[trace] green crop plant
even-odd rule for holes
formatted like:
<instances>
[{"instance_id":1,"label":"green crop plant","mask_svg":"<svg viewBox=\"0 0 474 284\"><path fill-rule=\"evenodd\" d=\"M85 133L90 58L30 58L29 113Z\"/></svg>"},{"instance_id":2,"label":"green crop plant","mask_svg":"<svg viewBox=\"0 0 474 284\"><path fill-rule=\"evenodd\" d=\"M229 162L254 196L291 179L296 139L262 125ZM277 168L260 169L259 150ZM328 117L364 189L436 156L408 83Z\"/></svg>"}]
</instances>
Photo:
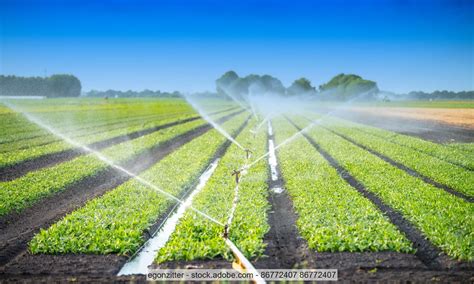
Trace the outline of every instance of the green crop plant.
<instances>
[{"instance_id":1,"label":"green crop plant","mask_svg":"<svg viewBox=\"0 0 474 284\"><path fill-rule=\"evenodd\" d=\"M398 211L427 237L433 244L437 246L445 253L455 259L472 261L474 257L474 236L471 231L474 226L474 204L459 198L424 182L418 178L411 176L402 170L393 166L374 155L319 126L315 126L308 134L337 161L346 170L370 191L377 195L385 203ZM305 119L294 119L298 125L303 126L307 123Z\"/></svg>"},{"instance_id":2,"label":"green crop plant","mask_svg":"<svg viewBox=\"0 0 474 284\"><path fill-rule=\"evenodd\" d=\"M0 216L8 213L13 210L18 211L32 204L38 200L52 194L63 190L67 187L87 177L95 175L106 168L108 164L96 158L94 154L88 154L54 166L29 173L15 180L6 182L0 182ZM100 153L106 157L111 161L118 164L123 163L141 154L166 142L175 137L205 124L202 119L194 121L168 128L125 142L107 148Z\"/></svg>"},{"instance_id":3,"label":"green crop plant","mask_svg":"<svg viewBox=\"0 0 474 284\"><path fill-rule=\"evenodd\" d=\"M38 233L30 243L30 250L34 253L96 253L100 254L115 253L127 255L133 254L144 242L143 234L148 227L167 211L176 201L170 199L161 193L140 183L139 181L132 179L102 196L89 202L83 207L71 213L49 228ZM213 130L187 143L140 175L144 179L178 198L195 183L200 173L204 171L216 151L225 142L225 138L215 130ZM232 134L242 125L248 114L242 114L222 125Z\"/></svg>"},{"instance_id":4,"label":"green crop plant","mask_svg":"<svg viewBox=\"0 0 474 284\"><path fill-rule=\"evenodd\" d=\"M250 168L239 184L239 198L234 217L229 230L229 237L246 256L252 258L262 255L265 248L263 238L269 227L267 220L267 212L269 205L267 201L268 187L267 183L268 175L267 161L262 160ZM156 261L161 262L180 260L209 259L223 257L227 259L231 259L231 254L222 237L224 230L223 226L213 223L192 211L188 210L177 225L176 229L167 243L158 253ZM233 203L235 183L232 171L241 168L246 162L245 153L239 148L234 143L224 155L214 173L200 193L194 199L193 206L221 222L226 223ZM255 136L249 131L254 127L256 122L252 121L236 139L243 146L253 151L253 157L259 157L267 151L266 133L262 132Z\"/></svg>"},{"instance_id":5,"label":"green crop plant","mask_svg":"<svg viewBox=\"0 0 474 284\"><path fill-rule=\"evenodd\" d=\"M474 172L452 164L440 159L416 150L399 145L378 137L366 134L355 129L344 123L325 121L325 125L337 133L341 134L368 148L388 157L399 163L400 163L433 180L450 187L469 196L474 196Z\"/></svg>"},{"instance_id":6,"label":"green crop plant","mask_svg":"<svg viewBox=\"0 0 474 284\"><path fill-rule=\"evenodd\" d=\"M308 141L301 136L286 147L279 148L277 155L285 184L285 188L293 201L293 205L298 216L297 225L302 237L306 239L310 248L320 252L338 252L347 251L351 252L382 251L413 252L411 244L401 232L368 200L343 180L336 171L316 150ZM276 119L273 125L277 145L295 133L297 129L284 119Z\"/></svg>"}]
</instances>

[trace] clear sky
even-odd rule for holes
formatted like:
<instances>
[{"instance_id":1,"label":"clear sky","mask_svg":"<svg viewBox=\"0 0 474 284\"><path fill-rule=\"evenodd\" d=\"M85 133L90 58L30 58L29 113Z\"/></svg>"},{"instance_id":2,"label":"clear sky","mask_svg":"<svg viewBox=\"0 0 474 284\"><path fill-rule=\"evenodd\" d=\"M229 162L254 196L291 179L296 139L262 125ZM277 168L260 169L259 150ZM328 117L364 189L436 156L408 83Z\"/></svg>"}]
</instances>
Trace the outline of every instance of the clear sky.
<instances>
[{"instance_id":1,"label":"clear sky","mask_svg":"<svg viewBox=\"0 0 474 284\"><path fill-rule=\"evenodd\" d=\"M214 80L227 70L234 70L240 75L266 73L278 77L288 86L293 80L303 76L311 80L314 85L319 85L339 73L354 73L376 81L381 89L399 92L415 90L432 91L436 89L461 90L473 90L474 32L474 1L436 0L415 1L401 0L345 1L335 0L247 1L223 0L189 1L176 0L164 1L121 0L113 1L60 0L48 1L0 0L1 39L0 52L0 73L27 76L39 76L56 73L70 73L79 77L83 85L83 90L98 89L140 90L149 89L192 91L214 90Z\"/></svg>"}]
</instances>

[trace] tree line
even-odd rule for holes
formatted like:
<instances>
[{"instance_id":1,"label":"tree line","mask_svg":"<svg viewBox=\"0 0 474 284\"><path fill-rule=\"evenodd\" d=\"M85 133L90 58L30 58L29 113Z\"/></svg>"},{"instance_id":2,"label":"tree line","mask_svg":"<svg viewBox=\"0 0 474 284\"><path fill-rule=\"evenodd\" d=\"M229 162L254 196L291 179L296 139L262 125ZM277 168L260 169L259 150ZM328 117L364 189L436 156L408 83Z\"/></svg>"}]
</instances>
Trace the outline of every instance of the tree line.
<instances>
[{"instance_id":1,"label":"tree line","mask_svg":"<svg viewBox=\"0 0 474 284\"><path fill-rule=\"evenodd\" d=\"M258 75L252 74L241 78L235 71L228 71L216 80L216 90L218 94L225 94L237 97L256 94L272 94L284 96L309 96L317 98L330 100L335 99L346 100L350 98L357 97L363 99L380 99L384 100L397 99L416 99L420 100L443 99L453 99L465 100L474 99L474 91L463 91L459 92L445 91L436 91L429 93L418 91L414 91L407 94L392 94L388 97L386 92L380 91L376 82L366 79L354 74L346 74L342 73L335 76L327 82L322 84L318 87L313 86L310 80L303 77L294 81L287 89L280 80L269 75Z\"/></svg>"},{"instance_id":2,"label":"tree line","mask_svg":"<svg viewBox=\"0 0 474 284\"><path fill-rule=\"evenodd\" d=\"M257 75L253 74L243 77L239 77L235 71L228 71L216 80L216 89L219 94L225 94L238 97L241 96L256 94L273 94L287 96L306 95L313 96L317 96L321 98L346 98L361 94L374 95L379 91L377 84L373 81L367 80L357 75L351 74L339 74L326 83L321 85L317 88L312 85L311 81L303 77L294 81L288 88L285 88L280 80L269 75Z\"/></svg>"},{"instance_id":3,"label":"tree line","mask_svg":"<svg viewBox=\"0 0 474 284\"><path fill-rule=\"evenodd\" d=\"M80 96L82 87L79 79L73 75L63 74L59 74L57 75L53 75L49 77L28 77L10 76L0 75L0 96L32 96L55 97L76 97Z\"/></svg>"},{"instance_id":4,"label":"tree line","mask_svg":"<svg viewBox=\"0 0 474 284\"><path fill-rule=\"evenodd\" d=\"M474 91L464 91L456 92L444 90L442 91L435 91L431 93L428 93L420 91L412 91L405 96L411 99L425 100L434 99L432 100L441 99L448 99L469 100L474 99Z\"/></svg>"}]
</instances>

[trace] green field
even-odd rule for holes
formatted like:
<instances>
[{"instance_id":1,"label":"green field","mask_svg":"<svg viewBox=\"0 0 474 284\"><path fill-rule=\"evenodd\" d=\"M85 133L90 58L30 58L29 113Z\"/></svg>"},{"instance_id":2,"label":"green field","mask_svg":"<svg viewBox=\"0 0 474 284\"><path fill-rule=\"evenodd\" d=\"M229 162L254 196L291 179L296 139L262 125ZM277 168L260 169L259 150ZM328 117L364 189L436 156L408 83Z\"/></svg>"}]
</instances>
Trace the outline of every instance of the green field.
<instances>
[{"instance_id":1,"label":"green field","mask_svg":"<svg viewBox=\"0 0 474 284\"><path fill-rule=\"evenodd\" d=\"M168 241L154 256L155 265L180 261L232 260L233 256L222 237L223 226L235 208L235 213L231 219L229 237L250 260L258 261L265 256L273 223L269 217L272 213L270 164L266 155L269 150L267 124L247 111L228 100L200 100L201 108L243 147L253 152L248 160L239 145L226 143L227 139L211 126L184 99L48 99L35 101L10 101L0 108L0 171L5 175L0 183L0 218L6 220L33 210L38 215L46 214L40 206L64 195L80 199L83 204L70 206L70 212L57 211L53 224L44 223L27 239L28 251L35 255L123 255L130 257L136 253L177 203L159 190L182 200L195 187L198 179L218 154L220 158L217 168L200 192L193 199L192 207L211 217L216 223L189 208L178 222ZM453 261L472 262L474 258L474 154L472 143L442 145L417 138L329 116L322 117L310 111L296 113L281 113L270 118L276 146L292 137L297 137L276 151L281 181L297 217L293 225L312 253L325 252L372 253L391 252L406 256L419 253L406 228L382 211L381 203L403 217L409 227L417 230L423 239ZM111 164L137 166L139 180L130 177L111 187L107 187L107 180L91 185L111 168ZM70 144L33 122L32 118L82 145L93 145L109 140L97 152L105 161L93 153L84 152L70 157L59 154L78 149L78 144ZM428 107L474 107L472 102L446 102L444 101L376 104L382 106ZM231 171L251 164L239 184L237 203L233 203L236 185ZM167 153L148 166L138 166L165 149ZM104 187L101 194L81 198L82 194ZM319 120L302 135L296 134L315 120ZM11 173L11 168L25 171L21 174ZM49 162L47 157L57 157L57 162ZM29 170L31 163L42 163ZM357 182L357 186L350 182L348 175ZM140 180L144 180L160 189L151 187ZM76 201L60 200L66 204Z\"/></svg>"}]
</instances>

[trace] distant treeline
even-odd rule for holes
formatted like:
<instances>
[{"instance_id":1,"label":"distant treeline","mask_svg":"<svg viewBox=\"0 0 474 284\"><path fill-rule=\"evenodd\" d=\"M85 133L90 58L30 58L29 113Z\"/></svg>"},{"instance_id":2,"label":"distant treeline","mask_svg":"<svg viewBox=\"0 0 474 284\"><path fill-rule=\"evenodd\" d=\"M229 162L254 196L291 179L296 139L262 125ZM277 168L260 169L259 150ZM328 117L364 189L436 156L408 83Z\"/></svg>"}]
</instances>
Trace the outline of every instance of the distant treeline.
<instances>
[{"instance_id":1,"label":"distant treeline","mask_svg":"<svg viewBox=\"0 0 474 284\"><path fill-rule=\"evenodd\" d=\"M241 78L235 71L228 71L216 80L216 90L218 94L239 97L250 95L260 95L265 94L285 96L302 96L315 98L325 100L345 100L356 97L359 99L374 100L435 100L437 99L458 100L474 99L474 91L450 92L452 91L436 91L431 93L427 93L419 91L406 94L396 94L388 92L380 91L375 81L368 80L354 74L339 74L335 76L326 83L322 84L317 88L312 85L311 81L303 77L294 81L287 89L280 80L269 75L258 75L252 74Z\"/></svg>"},{"instance_id":2,"label":"distant treeline","mask_svg":"<svg viewBox=\"0 0 474 284\"><path fill-rule=\"evenodd\" d=\"M92 90L84 94L88 97L117 98L142 97L179 97L180 93L176 91L172 92L165 92L148 90L138 91L130 91L132 90L124 91L112 90L102 91Z\"/></svg>"},{"instance_id":3,"label":"distant treeline","mask_svg":"<svg viewBox=\"0 0 474 284\"><path fill-rule=\"evenodd\" d=\"M377 84L373 81L367 80L357 75L351 74L339 74L326 83L319 86L319 89L313 87L311 81L303 77L294 81L288 88L285 88L280 80L269 75L258 75L252 74L245 77L239 77L235 71L228 71L216 80L216 89L219 94L226 94L232 96L240 96L260 94L269 94L287 96L295 96L299 95L312 96L316 96L320 98L335 99L333 98L342 99L361 94L368 96L374 96L378 91Z\"/></svg>"},{"instance_id":4,"label":"distant treeline","mask_svg":"<svg viewBox=\"0 0 474 284\"><path fill-rule=\"evenodd\" d=\"M81 93L81 83L78 78L72 75L62 74L54 75L48 77L28 77L8 76L0 75L0 96L33 96L56 97L78 97Z\"/></svg>"}]
</instances>

